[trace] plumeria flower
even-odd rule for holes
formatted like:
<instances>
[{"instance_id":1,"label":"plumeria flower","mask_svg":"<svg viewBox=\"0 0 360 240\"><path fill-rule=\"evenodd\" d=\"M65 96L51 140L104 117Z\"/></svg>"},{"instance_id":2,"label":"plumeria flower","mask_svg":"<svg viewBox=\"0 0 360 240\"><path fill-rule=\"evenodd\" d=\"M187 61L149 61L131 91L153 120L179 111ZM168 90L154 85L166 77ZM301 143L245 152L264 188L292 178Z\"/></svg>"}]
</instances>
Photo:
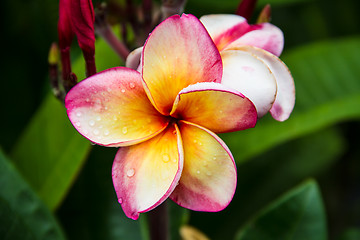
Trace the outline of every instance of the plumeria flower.
<instances>
[{"instance_id":1,"label":"plumeria flower","mask_svg":"<svg viewBox=\"0 0 360 240\"><path fill-rule=\"evenodd\" d=\"M236 167L230 151L225 144L215 133L236 131L254 127L257 120L257 113L254 104L238 91L221 84L223 70L220 53L204 27L196 17L185 14L181 16L175 15L165 20L151 33L142 50L141 73L130 68L120 67L112 68L94 75L77 84L66 96L65 103L70 121L80 133L94 143L105 146L120 147L115 157L112 170L113 182L118 200L128 218L137 219L140 213L153 209L169 197L179 205L196 211L219 211L226 207L232 199L236 185ZM272 75L269 70L264 76L268 77Z\"/></svg>"},{"instance_id":2,"label":"plumeria flower","mask_svg":"<svg viewBox=\"0 0 360 240\"><path fill-rule=\"evenodd\" d=\"M263 116L269 111L275 120L282 121L287 120L293 109L295 102L295 91L294 82L290 72L285 64L278 58L283 50L284 42L283 32L275 26L269 23L264 23L253 25L249 25L245 18L237 15L223 14L217 15L207 15L200 18L220 52L223 63L223 73L222 84L233 88L239 90L253 102L257 109L259 118ZM265 78L260 75L261 65L271 70L273 78Z\"/></svg>"},{"instance_id":3,"label":"plumeria flower","mask_svg":"<svg viewBox=\"0 0 360 240\"><path fill-rule=\"evenodd\" d=\"M295 88L293 79L290 72L285 64L278 58L283 50L284 42L283 32L275 26L269 23L265 23L253 25L249 25L245 18L237 15L223 14L216 15L207 15L200 18L200 20L204 25L214 42L220 52L223 63L223 77L220 84L228 86L241 92L255 104L259 118L264 116L269 110L274 119L281 121L288 119L294 107L295 101ZM139 64L142 48L138 48L129 55L126 62L126 66L141 71L141 66ZM271 74L268 73L270 69Z\"/></svg>"}]
</instances>

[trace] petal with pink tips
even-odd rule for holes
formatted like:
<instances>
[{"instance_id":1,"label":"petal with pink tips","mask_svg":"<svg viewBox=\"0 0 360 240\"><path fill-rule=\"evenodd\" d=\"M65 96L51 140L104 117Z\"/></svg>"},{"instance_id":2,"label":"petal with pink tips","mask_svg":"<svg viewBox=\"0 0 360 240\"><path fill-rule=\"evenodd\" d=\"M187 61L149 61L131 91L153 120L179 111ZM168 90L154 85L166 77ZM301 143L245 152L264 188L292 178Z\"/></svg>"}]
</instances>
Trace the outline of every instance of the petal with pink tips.
<instances>
[{"instance_id":1,"label":"petal with pink tips","mask_svg":"<svg viewBox=\"0 0 360 240\"><path fill-rule=\"evenodd\" d=\"M142 85L141 75L137 71L121 67L117 67L101 72L86 79L76 85L67 95L65 100L65 104L69 118L73 125L80 133L91 141L98 144L108 146L125 146L138 143L146 140L154 136L166 128L169 121L156 111L148 99Z\"/></svg>"},{"instance_id":2,"label":"petal with pink tips","mask_svg":"<svg viewBox=\"0 0 360 240\"><path fill-rule=\"evenodd\" d=\"M214 14L212 15L206 15L201 17L200 20L204 25L207 30L215 43L220 52L221 51L234 41L238 39L248 32L258 28L255 24L254 26L248 24L245 18L237 15L227 14Z\"/></svg>"},{"instance_id":3,"label":"petal with pink tips","mask_svg":"<svg viewBox=\"0 0 360 240\"><path fill-rule=\"evenodd\" d=\"M248 46L244 46L240 48L244 51L250 52L254 54L263 61L265 62L273 74L276 80L277 86L277 93L275 101L270 111L273 118L279 121L284 121L288 119L294 107L295 103L295 87L293 78L289 70L285 64L279 58L272 54L264 50L257 48Z\"/></svg>"},{"instance_id":4,"label":"petal with pink tips","mask_svg":"<svg viewBox=\"0 0 360 240\"><path fill-rule=\"evenodd\" d=\"M257 119L257 114L256 109L252 102L237 91L218 83L197 83L181 90L175 101L171 116L178 119L182 119L197 124L217 133L243 130L255 126Z\"/></svg>"},{"instance_id":5,"label":"petal with pink tips","mask_svg":"<svg viewBox=\"0 0 360 240\"><path fill-rule=\"evenodd\" d=\"M189 123L184 121L180 121L179 126L183 142L184 152L184 168L178 185L170 197L174 201L181 206L197 211L203 211L214 212L222 210L229 204L233 197L235 191L237 178L236 171L236 166L230 151L222 140L213 133L206 129L194 124Z\"/></svg>"},{"instance_id":6,"label":"petal with pink tips","mask_svg":"<svg viewBox=\"0 0 360 240\"><path fill-rule=\"evenodd\" d=\"M257 110L258 117L262 117L270 110L275 100L277 89L275 78L264 62L251 53L237 50L226 50L221 53L224 66L224 70L222 84L232 88L242 93L253 102Z\"/></svg>"},{"instance_id":7,"label":"petal with pink tips","mask_svg":"<svg viewBox=\"0 0 360 240\"><path fill-rule=\"evenodd\" d=\"M141 212L145 212L151 210L165 201L175 188L180 178L183 167L183 150L181 137L177 126L175 124L170 126L164 131L155 137L145 142L132 146L120 148L115 158L112 169L112 175L114 187L119 201L126 215L130 218L136 220Z\"/></svg>"},{"instance_id":8,"label":"petal with pink tips","mask_svg":"<svg viewBox=\"0 0 360 240\"><path fill-rule=\"evenodd\" d=\"M192 84L199 82L220 82L222 74L222 64L220 55L217 49L206 30L199 20L195 16L183 14L181 17L177 15L168 18L156 27L149 37L144 46L142 57L142 70L145 88L150 99L156 108L164 115L169 115L174 101L178 93L184 88Z\"/></svg>"},{"instance_id":9,"label":"petal with pink tips","mask_svg":"<svg viewBox=\"0 0 360 240\"><path fill-rule=\"evenodd\" d=\"M261 23L263 24L253 25L259 28L248 32L227 46L224 50L231 49L245 45L257 47L265 50L279 57L282 52L284 44L284 39L283 32L277 27L269 23Z\"/></svg>"}]
</instances>

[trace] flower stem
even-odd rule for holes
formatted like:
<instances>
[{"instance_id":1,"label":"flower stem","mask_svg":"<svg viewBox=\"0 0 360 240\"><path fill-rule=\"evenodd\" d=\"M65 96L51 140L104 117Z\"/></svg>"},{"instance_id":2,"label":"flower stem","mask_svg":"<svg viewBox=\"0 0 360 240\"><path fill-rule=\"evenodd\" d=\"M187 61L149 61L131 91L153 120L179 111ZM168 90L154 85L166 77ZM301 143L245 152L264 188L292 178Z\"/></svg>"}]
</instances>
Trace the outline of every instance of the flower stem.
<instances>
[{"instance_id":1,"label":"flower stem","mask_svg":"<svg viewBox=\"0 0 360 240\"><path fill-rule=\"evenodd\" d=\"M125 61L130 52L129 51L123 42L119 40L112 30L109 24L106 22L104 13L102 12L98 12L100 13L96 14L95 21L95 31L107 42L120 57Z\"/></svg>"},{"instance_id":2,"label":"flower stem","mask_svg":"<svg viewBox=\"0 0 360 240\"><path fill-rule=\"evenodd\" d=\"M168 207L166 202L164 202L156 208L148 213L148 219L150 235L150 240L169 240L169 224Z\"/></svg>"}]
</instances>

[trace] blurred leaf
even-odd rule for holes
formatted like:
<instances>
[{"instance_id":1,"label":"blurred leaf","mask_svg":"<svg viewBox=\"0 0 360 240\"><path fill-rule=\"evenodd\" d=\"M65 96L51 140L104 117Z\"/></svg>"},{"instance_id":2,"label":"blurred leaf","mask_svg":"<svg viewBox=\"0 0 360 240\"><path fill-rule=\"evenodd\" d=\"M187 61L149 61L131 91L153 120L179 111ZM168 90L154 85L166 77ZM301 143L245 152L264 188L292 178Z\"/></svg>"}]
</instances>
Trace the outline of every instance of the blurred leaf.
<instances>
[{"instance_id":1,"label":"blurred leaf","mask_svg":"<svg viewBox=\"0 0 360 240\"><path fill-rule=\"evenodd\" d=\"M171 235L170 239L175 240L180 240L180 229L181 227L189 222L190 214L190 210L189 210L178 205L169 199L168 198L167 203L169 208L170 224L170 235Z\"/></svg>"},{"instance_id":2,"label":"blurred leaf","mask_svg":"<svg viewBox=\"0 0 360 240\"><path fill-rule=\"evenodd\" d=\"M239 226L243 224L260 209L286 191L307 178L321 175L334 165L335 161L341 157L346 150L346 142L341 132L334 127L313 133L304 137L287 142L267 151L253 159L238 166L238 179L236 193L230 205L223 212L208 214L192 212L190 224L194 225L204 232L212 239L232 239ZM235 159L238 157L234 155Z\"/></svg>"},{"instance_id":3,"label":"blurred leaf","mask_svg":"<svg viewBox=\"0 0 360 240\"><path fill-rule=\"evenodd\" d=\"M360 119L360 81L357 79L360 74L360 37L323 42L309 45L299 48L287 53L283 58L284 62L288 65L296 82L297 100L296 105L293 113L289 120L282 122L278 122L274 120L269 116L259 120L258 124L255 128L237 133L222 134L222 137L237 157L237 164L245 161L281 143L310 133L345 120Z\"/></svg>"},{"instance_id":4,"label":"blurred leaf","mask_svg":"<svg viewBox=\"0 0 360 240\"><path fill-rule=\"evenodd\" d=\"M52 239L65 239L61 230L53 216L28 185L21 177L17 171L7 159L0 150L0 239L20 239L24 240L31 239Z\"/></svg>"},{"instance_id":5,"label":"blurred leaf","mask_svg":"<svg viewBox=\"0 0 360 240\"><path fill-rule=\"evenodd\" d=\"M117 150L116 148L106 148L99 146L94 146L88 160L74 185L66 199L58 211L59 218L63 225L69 239L97 239L116 240L120 239L143 240L148 239L147 218L145 213L140 214L139 220L135 221L126 217L118 201L112 182L111 170L113 161ZM188 222L189 214L189 210L183 208L174 203L170 200L167 200L170 216L170 226L171 236L173 240L179 239L179 230L180 226Z\"/></svg>"},{"instance_id":6,"label":"blurred leaf","mask_svg":"<svg viewBox=\"0 0 360 240\"><path fill-rule=\"evenodd\" d=\"M360 229L358 228L351 228L347 230L346 230L339 239L340 240L359 240L360 238Z\"/></svg>"},{"instance_id":7,"label":"blurred leaf","mask_svg":"<svg viewBox=\"0 0 360 240\"><path fill-rule=\"evenodd\" d=\"M242 240L250 239L275 240L290 239L297 240L301 240L305 239L310 240L323 240L327 239L326 221L324 209L319 190L315 181L310 180L287 193L262 211L260 212L258 216L244 227L242 229L235 239Z\"/></svg>"},{"instance_id":8,"label":"blurred leaf","mask_svg":"<svg viewBox=\"0 0 360 240\"><path fill-rule=\"evenodd\" d=\"M50 209L56 209L68 191L78 172L85 160L90 149L90 143L75 130L68 119L65 108L59 101L49 94L46 98L29 124L15 146L12 150L11 156L18 169ZM120 60L102 40L97 40L96 45L96 63L99 71L119 64ZM79 79L84 78L84 62L81 55L74 65L73 70L77 74Z\"/></svg>"}]
</instances>

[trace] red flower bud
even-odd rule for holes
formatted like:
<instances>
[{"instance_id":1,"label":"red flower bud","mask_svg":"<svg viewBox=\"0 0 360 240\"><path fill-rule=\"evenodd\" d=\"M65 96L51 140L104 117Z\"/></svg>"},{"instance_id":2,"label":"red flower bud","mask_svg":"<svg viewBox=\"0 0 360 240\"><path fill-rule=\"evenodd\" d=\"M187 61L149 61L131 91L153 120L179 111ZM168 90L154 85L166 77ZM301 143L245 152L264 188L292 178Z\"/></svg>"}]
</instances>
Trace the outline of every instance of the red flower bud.
<instances>
[{"instance_id":1,"label":"red flower bud","mask_svg":"<svg viewBox=\"0 0 360 240\"><path fill-rule=\"evenodd\" d=\"M95 40L94 25L95 17L94 12L93 5L91 0L71 0L71 9L72 23L73 29L77 37L78 43L83 52L84 57L86 62L87 76L90 76L96 73L95 60L94 61L95 47Z\"/></svg>"},{"instance_id":2,"label":"red flower bud","mask_svg":"<svg viewBox=\"0 0 360 240\"><path fill-rule=\"evenodd\" d=\"M59 45L60 49L64 49L68 47L70 47L72 40L74 37L74 33L72 28L72 24L70 14L70 0L60 0L59 3L59 12L58 29Z\"/></svg>"},{"instance_id":3,"label":"red flower bud","mask_svg":"<svg viewBox=\"0 0 360 240\"><path fill-rule=\"evenodd\" d=\"M95 19L93 6L91 0L71 0L71 13L72 19L73 29L77 37L78 43L81 49L83 50L84 54L94 55L95 51L95 45L94 23Z\"/></svg>"},{"instance_id":4,"label":"red flower bud","mask_svg":"<svg viewBox=\"0 0 360 240\"><path fill-rule=\"evenodd\" d=\"M240 3L236 12L236 14L241 16L248 20L249 21L252 15L257 2L257 0L242 0L242 2Z\"/></svg>"}]
</instances>

